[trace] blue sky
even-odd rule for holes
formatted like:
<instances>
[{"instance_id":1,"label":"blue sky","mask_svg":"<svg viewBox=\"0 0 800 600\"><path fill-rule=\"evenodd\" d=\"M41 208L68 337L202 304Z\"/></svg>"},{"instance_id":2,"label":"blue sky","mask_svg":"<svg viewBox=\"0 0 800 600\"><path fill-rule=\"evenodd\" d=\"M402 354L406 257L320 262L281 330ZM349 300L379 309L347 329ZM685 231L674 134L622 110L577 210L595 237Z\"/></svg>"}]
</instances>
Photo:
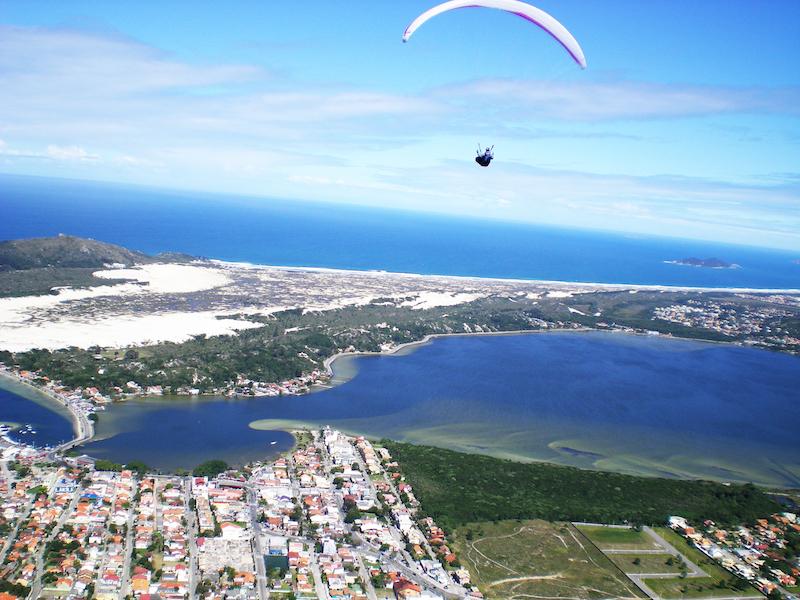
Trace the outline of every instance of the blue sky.
<instances>
[{"instance_id":1,"label":"blue sky","mask_svg":"<svg viewBox=\"0 0 800 600\"><path fill-rule=\"evenodd\" d=\"M562 225L697 238L800 250L800 5L796 0L766 2L727 0L613 1L539 0L535 3L569 27L584 49L590 68L582 72L550 37L524 20L486 8L456 11L425 24L406 45L399 40L407 22L436 2L411 0L321 1L297 2L13 2L0 2L0 172L103 180L261 196L343 202ZM478 142L496 144L497 161L487 170L471 162Z\"/></svg>"}]
</instances>

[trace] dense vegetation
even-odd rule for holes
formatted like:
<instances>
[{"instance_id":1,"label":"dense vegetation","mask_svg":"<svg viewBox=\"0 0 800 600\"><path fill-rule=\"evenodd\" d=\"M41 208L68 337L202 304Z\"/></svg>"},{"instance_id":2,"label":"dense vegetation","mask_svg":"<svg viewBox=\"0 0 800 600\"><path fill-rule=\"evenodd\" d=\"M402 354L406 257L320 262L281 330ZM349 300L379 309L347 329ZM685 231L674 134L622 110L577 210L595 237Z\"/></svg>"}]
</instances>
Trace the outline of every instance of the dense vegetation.
<instances>
[{"instance_id":1,"label":"dense vegetation","mask_svg":"<svg viewBox=\"0 0 800 600\"><path fill-rule=\"evenodd\" d=\"M208 477L213 477L228 470L229 466L226 462L216 459L212 460L206 461L194 468L193 475L199 477L207 476Z\"/></svg>"},{"instance_id":2,"label":"dense vegetation","mask_svg":"<svg viewBox=\"0 0 800 600\"><path fill-rule=\"evenodd\" d=\"M384 343L401 343L418 340L429 334L463 332L465 324L485 330L500 331L531 329L542 327L538 310L516 304L503 299L493 299L478 303L426 311L418 311L377 304L318 313L305 313L301 310L288 310L261 319L263 327L241 331L236 335L208 337L201 335L183 343L164 343L152 346L106 351L97 347L85 349L71 348L53 351L38 349L12 355L0 351L0 361L59 380L69 387L96 387L109 394L114 387L124 388L132 380L141 386L162 385L174 391L182 387L195 387L204 393L229 386L239 375L254 381L278 382L293 378L321 367L325 359L343 350L379 351ZM393 330L384 326L388 321L396 325Z\"/></svg>"},{"instance_id":3,"label":"dense vegetation","mask_svg":"<svg viewBox=\"0 0 800 600\"><path fill-rule=\"evenodd\" d=\"M103 279L92 276L95 268L46 268L4 271L0 268L0 297L54 294L53 288L65 287L82 288L114 285L125 281L120 279Z\"/></svg>"},{"instance_id":4,"label":"dense vegetation","mask_svg":"<svg viewBox=\"0 0 800 600\"><path fill-rule=\"evenodd\" d=\"M137 473L141 476L147 473L150 469L146 464L141 461L131 461L125 465L116 463L107 459L96 459L94 467L97 471L111 471L118 472L124 469L128 469Z\"/></svg>"},{"instance_id":5,"label":"dense vegetation","mask_svg":"<svg viewBox=\"0 0 800 600\"><path fill-rule=\"evenodd\" d=\"M0 270L30 269L48 267L85 268L101 268L105 265L116 263L128 266L141 263L153 262L153 258L140 252L135 252L119 246L93 240L62 235L56 237L23 239L0 242Z\"/></svg>"},{"instance_id":6,"label":"dense vegetation","mask_svg":"<svg viewBox=\"0 0 800 600\"><path fill-rule=\"evenodd\" d=\"M399 463L402 472L413 486L424 511L445 527L452 528L469 522L540 518L552 521L587 521L607 523L629 522L647 524L661 524L670 515L680 515L694 521L712 519L720 523L742 523L779 511L780 507L753 485L725 485L713 482L640 477L541 463L521 463L480 455L462 453L426 446L411 445L384 440L384 444Z\"/></svg>"},{"instance_id":7,"label":"dense vegetation","mask_svg":"<svg viewBox=\"0 0 800 600\"><path fill-rule=\"evenodd\" d=\"M194 258L180 253L167 253L151 256L108 243L69 236L60 236L48 238L35 238L0 242L0 297L52 294L54 288L65 287L81 288L114 285L123 280L102 279L93 276L93 272L112 264L129 266L157 262L184 262Z\"/></svg>"}]
</instances>

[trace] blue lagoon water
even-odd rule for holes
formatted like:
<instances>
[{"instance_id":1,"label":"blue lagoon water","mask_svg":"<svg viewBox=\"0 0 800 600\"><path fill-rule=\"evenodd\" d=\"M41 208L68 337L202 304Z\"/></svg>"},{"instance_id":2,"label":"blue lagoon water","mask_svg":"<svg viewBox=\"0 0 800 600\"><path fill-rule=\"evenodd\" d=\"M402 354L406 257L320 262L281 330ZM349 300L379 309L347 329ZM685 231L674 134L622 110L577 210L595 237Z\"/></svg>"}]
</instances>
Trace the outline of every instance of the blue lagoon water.
<instances>
[{"instance_id":1,"label":"blue lagoon water","mask_svg":"<svg viewBox=\"0 0 800 600\"><path fill-rule=\"evenodd\" d=\"M4 378L0 378L0 423L10 424L13 428L8 437L16 441L41 447L57 445L73 438L73 427L69 413L62 407L26 387ZM35 433L30 432L25 426L29 426Z\"/></svg>"},{"instance_id":2,"label":"blue lagoon water","mask_svg":"<svg viewBox=\"0 0 800 600\"><path fill-rule=\"evenodd\" d=\"M724 287L800 288L800 265L792 261L800 256L774 251L667 238L637 237L483 220L448 217L329 204L247 198L61 180L0 176L0 239L66 234L90 237L150 253L176 251L225 260L292 266L304 266L451 275L592 282ZM716 257L742 266L738 269L713 269L671 265L663 261L691 257Z\"/></svg>"},{"instance_id":3,"label":"blue lagoon water","mask_svg":"<svg viewBox=\"0 0 800 600\"><path fill-rule=\"evenodd\" d=\"M405 355L346 358L339 366L355 372L355 376L342 385L306 396L242 400L140 400L114 406L100 419L98 440L85 447L90 453L122 461L140 459L160 467L191 466L213 456L235 462L265 455L270 449L279 450L289 440L277 431L300 425L332 425L353 432L526 460L544 460L583 467L662 476L706 477L800 487L800 440L793 425L800 417L800 358L755 349L690 341L598 332L584 333L568 332L502 336L440 338ZM258 420L265 420L262 431L250 428Z\"/></svg>"}]
</instances>

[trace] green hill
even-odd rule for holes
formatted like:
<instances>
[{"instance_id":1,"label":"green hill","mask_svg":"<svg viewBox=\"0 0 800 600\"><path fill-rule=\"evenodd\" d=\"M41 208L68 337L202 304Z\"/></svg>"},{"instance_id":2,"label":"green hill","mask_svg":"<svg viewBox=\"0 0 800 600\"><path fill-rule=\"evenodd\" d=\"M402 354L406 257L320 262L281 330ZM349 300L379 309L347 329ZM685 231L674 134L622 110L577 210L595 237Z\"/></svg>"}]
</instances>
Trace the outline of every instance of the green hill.
<instances>
[{"instance_id":1,"label":"green hill","mask_svg":"<svg viewBox=\"0 0 800 600\"><path fill-rule=\"evenodd\" d=\"M93 276L93 272L112 264L128 266L159 262L186 262L196 259L191 256L178 253L167 253L151 256L116 245L94 240L64 235L53 237L0 241L0 297L33 295L54 293L52 289L60 287L94 287L119 283L121 279L100 279Z\"/></svg>"},{"instance_id":2,"label":"green hill","mask_svg":"<svg viewBox=\"0 0 800 600\"><path fill-rule=\"evenodd\" d=\"M94 240L64 235L55 237L20 239L0 242L0 271L25 270L47 268L90 268L95 269L114 264L129 266L169 260L173 262L192 258L187 256L175 254L154 257L116 245Z\"/></svg>"}]
</instances>

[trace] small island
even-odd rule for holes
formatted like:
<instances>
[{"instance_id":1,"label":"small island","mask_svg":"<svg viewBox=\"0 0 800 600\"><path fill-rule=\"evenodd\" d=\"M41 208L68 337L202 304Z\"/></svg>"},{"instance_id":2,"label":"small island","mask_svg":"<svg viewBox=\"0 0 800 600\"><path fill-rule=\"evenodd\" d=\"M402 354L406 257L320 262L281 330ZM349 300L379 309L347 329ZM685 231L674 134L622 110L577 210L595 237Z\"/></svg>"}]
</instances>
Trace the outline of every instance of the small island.
<instances>
[{"instance_id":1,"label":"small island","mask_svg":"<svg viewBox=\"0 0 800 600\"><path fill-rule=\"evenodd\" d=\"M733 263L729 263L717 258L708 258L704 259L693 257L663 261L667 264L675 264L677 265L710 268L715 269L733 269L740 268L740 265Z\"/></svg>"}]
</instances>

